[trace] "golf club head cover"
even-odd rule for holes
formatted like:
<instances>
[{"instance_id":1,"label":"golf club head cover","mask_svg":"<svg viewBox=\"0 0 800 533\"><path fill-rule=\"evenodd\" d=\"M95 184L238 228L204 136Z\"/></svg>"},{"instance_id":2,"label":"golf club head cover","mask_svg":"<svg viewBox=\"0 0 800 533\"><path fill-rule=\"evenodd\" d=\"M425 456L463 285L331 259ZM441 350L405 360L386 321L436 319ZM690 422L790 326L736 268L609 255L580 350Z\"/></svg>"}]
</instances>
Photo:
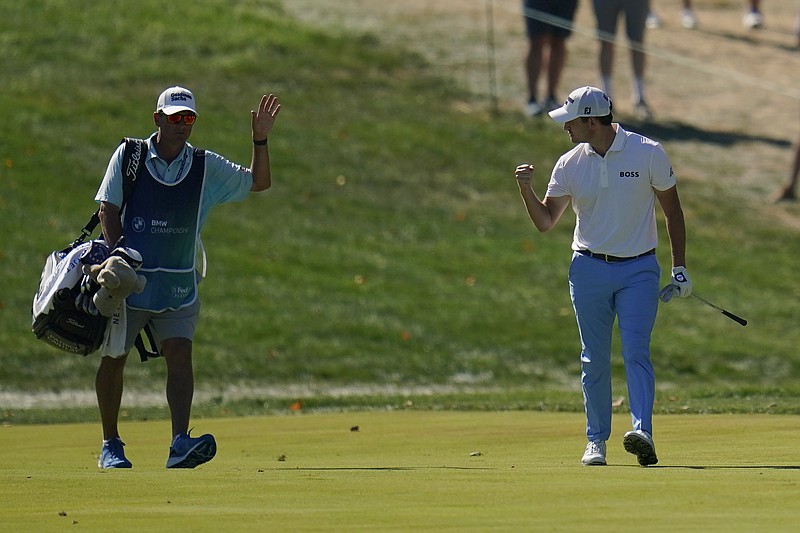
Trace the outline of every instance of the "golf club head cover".
<instances>
[{"instance_id":1,"label":"golf club head cover","mask_svg":"<svg viewBox=\"0 0 800 533\"><path fill-rule=\"evenodd\" d=\"M83 265L83 272L95 280L100 287L91 299L101 315L108 317L112 316L123 302L132 292L141 293L145 287L146 277L137 274L135 269L128 264L120 255L112 255L100 265Z\"/></svg>"},{"instance_id":2,"label":"golf club head cover","mask_svg":"<svg viewBox=\"0 0 800 533\"><path fill-rule=\"evenodd\" d=\"M88 275L84 275L79 286L80 290L76 296L75 301L75 307L82 310L86 313L94 316L98 316L98 311L92 300L95 293L100 289L100 285ZM98 265L102 263L109 257L110 253L108 246L102 241L96 240L92 240L90 245L81 255L79 260L82 265Z\"/></svg>"},{"instance_id":3,"label":"golf club head cover","mask_svg":"<svg viewBox=\"0 0 800 533\"><path fill-rule=\"evenodd\" d=\"M111 253L111 255L121 257L129 266L135 270L138 270L143 263L143 259L140 253L136 249L125 247L116 247Z\"/></svg>"},{"instance_id":4,"label":"golf club head cover","mask_svg":"<svg viewBox=\"0 0 800 533\"><path fill-rule=\"evenodd\" d=\"M676 286L678 289L678 294L673 295L683 298L690 297L692 290L692 283L684 266L676 266L672 268L671 284Z\"/></svg>"}]
</instances>

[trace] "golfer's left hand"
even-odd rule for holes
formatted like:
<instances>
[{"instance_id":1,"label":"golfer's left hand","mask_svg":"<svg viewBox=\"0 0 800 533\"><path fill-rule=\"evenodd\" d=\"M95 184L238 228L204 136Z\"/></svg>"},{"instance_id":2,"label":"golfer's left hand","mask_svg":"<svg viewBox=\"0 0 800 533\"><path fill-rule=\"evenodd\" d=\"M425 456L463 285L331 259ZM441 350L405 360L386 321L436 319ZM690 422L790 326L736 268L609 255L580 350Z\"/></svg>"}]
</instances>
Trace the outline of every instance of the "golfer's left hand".
<instances>
[{"instance_id":1,"label":"golfer's left hand","mask_svg":"<svg viewBox=\"0 0 800 533\"><path fill-rule=\"evenodd\" d=\"M685 267L681 266L672 267L671 284L677 287L678 290L676 295L682 298L690 297L692 290L692 284Z\"/></svg>"},{"instance_id":2,"label":"golfer's left hand","mask_svg":"<svg viewBox=\"0 0 800 533\"><path fill-rule=\"evenodd\" d=\"M282 106L275 95L271 94L269 95L263 95L256 110L251 110L252 134L254 140L261 140L266 139L274 125L277 116Z\"/></svg>"}]
</instances>

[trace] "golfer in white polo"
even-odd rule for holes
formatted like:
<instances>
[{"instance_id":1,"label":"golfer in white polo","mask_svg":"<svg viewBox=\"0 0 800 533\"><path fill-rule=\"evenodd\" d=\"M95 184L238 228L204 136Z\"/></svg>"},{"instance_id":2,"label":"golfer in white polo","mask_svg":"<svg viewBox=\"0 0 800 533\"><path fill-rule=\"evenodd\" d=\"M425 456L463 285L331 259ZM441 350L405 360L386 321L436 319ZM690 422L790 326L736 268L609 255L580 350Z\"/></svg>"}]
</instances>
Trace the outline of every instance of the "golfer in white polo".
<instances>
[{"instance_id":1,"label":"golfer in white polo","mask_svg":"<svg viewBox=\"0 0 800 533\"><path fill-rule=\"evenodd\" d=\"M658 461L652 437L652 413L655 391L655 379L650 357L650 340L657 313L660 271L655 252L658 240L655 211L656 199L664 211L672 258L672 282L682 298L691 295L692 285L685 268L685 224L674 175L667 156L660 144L641 135L627 131L613 121L611 100L600 89L586 86L573 91L563 106L549 113L552 119L563 125L575 147L561 157L554 167L544 200L540 200L531 187L534 165L522 164L516 168L516 179L530 218L540 233L553 228L570 203L577 216L572 245L573 254L569 272L569 287L581 340L582 385L587 422L588 445L581 461L583 465L606 465L606 443L611 433L612 403L611 374L611 341L614 322L618 321L633 427L623 438L624 449L636 455L641 466L653 465Z\"/></svg>"}]
</instances>

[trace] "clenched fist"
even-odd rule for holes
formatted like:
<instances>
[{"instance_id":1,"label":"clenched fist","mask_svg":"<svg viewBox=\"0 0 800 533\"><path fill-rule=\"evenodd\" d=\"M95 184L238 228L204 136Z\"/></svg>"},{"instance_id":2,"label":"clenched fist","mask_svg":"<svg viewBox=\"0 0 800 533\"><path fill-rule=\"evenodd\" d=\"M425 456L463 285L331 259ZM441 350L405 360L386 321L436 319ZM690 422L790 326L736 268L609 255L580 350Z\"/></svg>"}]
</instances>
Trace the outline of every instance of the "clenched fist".
<instances>
[{"instance_id":1,"label":"clenched fist","mask_svg":"<svg viewBox=\"0 0 800 533\"><path fill-rule=\"evenodd\" d=\"M524 163L516 166L515 176L519 186L522 187L530 187L535 167L533 164Z\"/></svg>"}]
</instances>

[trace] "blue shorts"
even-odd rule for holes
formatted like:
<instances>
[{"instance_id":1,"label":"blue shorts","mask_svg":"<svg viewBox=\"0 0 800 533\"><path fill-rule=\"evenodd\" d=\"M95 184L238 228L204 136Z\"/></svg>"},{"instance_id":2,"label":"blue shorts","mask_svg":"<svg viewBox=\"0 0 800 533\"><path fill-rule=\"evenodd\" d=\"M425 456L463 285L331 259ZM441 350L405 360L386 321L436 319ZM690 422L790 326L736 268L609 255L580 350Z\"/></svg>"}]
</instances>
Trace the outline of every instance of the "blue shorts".
<instances>
[{"instance_id":1,"label":"blue shorts","mask_svg":"<svg viewBox=\"0 0 800 533\"><path fill-rule=\"evenodd\" d=\"M551 35L565 38L571 35L571 28L577 6L577 0L523 0L523 13L528 37L531 38L544 35ZM553 16L562 20L554 21ZM550 22L556 22L555 26Z\"/></svg>"}]
</instances>

